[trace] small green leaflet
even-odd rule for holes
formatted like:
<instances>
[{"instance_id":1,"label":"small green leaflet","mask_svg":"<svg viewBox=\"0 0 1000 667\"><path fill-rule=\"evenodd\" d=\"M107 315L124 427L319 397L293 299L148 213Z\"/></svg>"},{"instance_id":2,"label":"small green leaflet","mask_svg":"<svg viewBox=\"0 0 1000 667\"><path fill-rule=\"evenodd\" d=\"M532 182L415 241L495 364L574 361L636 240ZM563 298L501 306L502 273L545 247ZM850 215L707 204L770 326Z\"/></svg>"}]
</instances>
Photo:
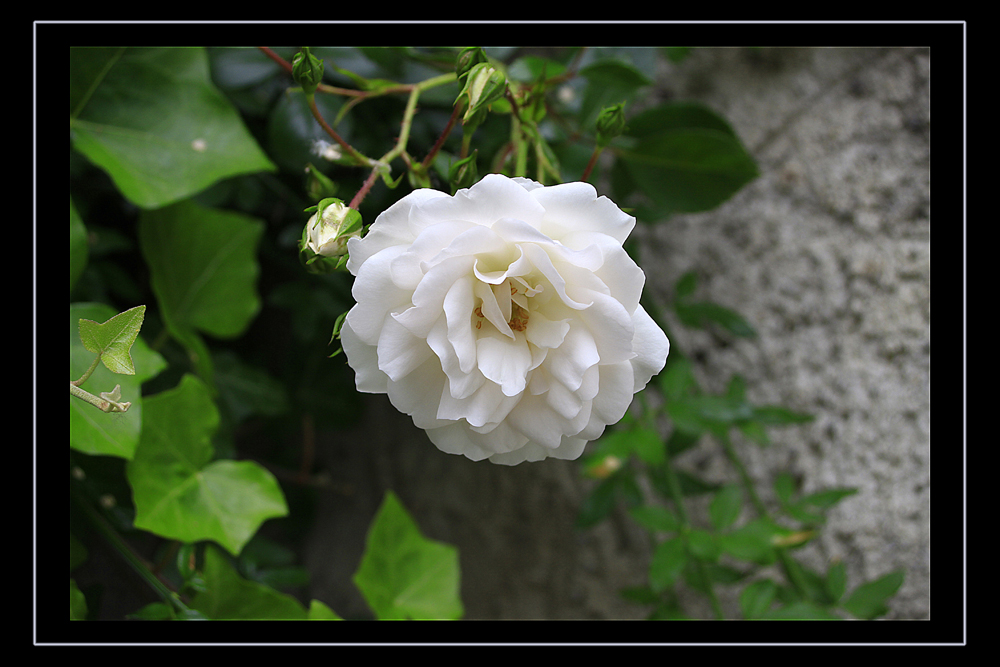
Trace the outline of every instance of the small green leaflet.
<instances>
[{"instance_id":1,"label":"small green leaflet","mask_svg":"<svg viewBox=\"0 0 1000 667\"><path fill-rule=\"evenodd\" d=\"M116 315L102 324L86 319L79 319L80 338L86 350L101 354L101 360L110 371L120 374L135 375L135 370L130 352L131 348L137 337L144 319L145 305L141 305Z\"/></svg>"}]
</instances>

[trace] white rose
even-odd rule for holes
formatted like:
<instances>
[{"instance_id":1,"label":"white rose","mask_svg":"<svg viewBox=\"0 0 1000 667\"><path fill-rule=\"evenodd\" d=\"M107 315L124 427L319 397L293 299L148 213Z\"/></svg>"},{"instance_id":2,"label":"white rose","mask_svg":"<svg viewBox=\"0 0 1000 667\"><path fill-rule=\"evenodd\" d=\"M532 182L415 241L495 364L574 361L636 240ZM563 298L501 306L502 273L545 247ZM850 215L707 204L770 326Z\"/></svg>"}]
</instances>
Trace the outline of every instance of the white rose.
<instances>
[{"instance_id":1,"label":"white rose","mask_svg":"<svg viewBox=\"0 0 1000 667\"><path fill-rule=\"evenodd\" d=\"M580 182L545 187L527 179L492 174L452 196L432 189L417 189L380 214L365 237L350 239L348 268L356 277L352 293L357 303L350 311L341 330L341 342L361 392L386 393L394 406L411 417L441 451L509 465L548 458L576 459L586 444L622 418L632 399L664 366L670 343L639 303L645 275L621 247L636 221L588 184Z\"/></svg>"}]
</instances>

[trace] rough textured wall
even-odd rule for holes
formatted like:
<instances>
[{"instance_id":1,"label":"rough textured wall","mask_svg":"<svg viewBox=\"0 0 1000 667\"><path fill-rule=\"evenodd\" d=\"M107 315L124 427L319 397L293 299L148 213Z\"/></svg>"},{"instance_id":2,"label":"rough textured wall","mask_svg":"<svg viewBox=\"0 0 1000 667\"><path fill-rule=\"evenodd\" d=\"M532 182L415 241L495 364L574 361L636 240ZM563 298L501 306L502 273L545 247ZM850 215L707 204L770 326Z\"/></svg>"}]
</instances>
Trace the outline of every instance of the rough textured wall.
<instances>
[{"instance_id":1,"label":"rough textured wall","mask_svg":"<svg viewBox=\"0 0 1000 667\"><path fill-rule=\"evenodd\" d=\"M758 340L735 340L675 326L673 343L698 360L698 374L706 387L719 391L733 374L743 375L754 403L779 403L817 416L813 424L772 431L772 447L741 446L753 476L768 483L780 469L803 478L806 492L834 486L857 486L860 492L835 507L820 540L799 552L807 564L822 570L833 557L845 560L850 584L904 567L907 577L886 618L927 618L929 607L929 53L926 49L698 49L680 65L663 64L659 96L704 102L727 118L760 164L762 176L712 213L676 217L661 225L639 227L648 290L665 303L682 273L694 269L702 277L698 296L738 310L758 329ZM507 468L440 453L382 395L369 399L365 422L356 432L329 436L318 455L342 490L323 495L307 557L316 596L344 615L364 614L364 604L348 582L363 547L364 534L385 488L396 491L427 535L459 546L467 617L489 619L642 618L646 609L620 601L618 589L643 583L650 550L647 536L621 515L585 533L571 528L576 512L591 483L581 479L573 462L550 461ZM711 441L696 450L686 453L678 463L720 482L734 476Z\"/></svg>"}]
</instances>

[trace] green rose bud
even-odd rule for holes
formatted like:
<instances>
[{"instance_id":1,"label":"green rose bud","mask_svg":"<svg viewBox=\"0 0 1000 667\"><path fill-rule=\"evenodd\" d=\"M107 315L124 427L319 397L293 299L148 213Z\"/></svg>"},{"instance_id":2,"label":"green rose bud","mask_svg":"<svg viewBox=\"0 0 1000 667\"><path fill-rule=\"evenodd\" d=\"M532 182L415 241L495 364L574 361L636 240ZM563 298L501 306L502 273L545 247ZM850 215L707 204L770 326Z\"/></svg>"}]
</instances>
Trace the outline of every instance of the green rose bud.
<instances>
[{"instance_id":1,"label":"green rose bud","mask_svg":"<svg viewBox=\"0 0 1000 667\"><path fill-rule=\"evenodd\" d=\"M347 243L350 238L360 237L362 228L362 218L359 212L346 206L340 199L328 198L320 202L303 230L299 246L300 257L306 268L315 273L327 273L337 269L344 265L347 259Z\"/></svg>"},{"instance_id":2,"label":"green rose bud","mask_svg":"<svg viewBox=\"0 0 1000 667\"><path fill-rule=\"evenodd\" d=\"M293 58L292 64L293 68L292 74L294 79L307 95L313 94L318 86L322 81L324 68L322 59L318 59L311 54L308 47L301 47L301 49Z\"/></svg>"},{"instance_id":3,"label":"green rose bud","mask_svg":"<svg viewBox=\"0 0 1000 667\"><path fill-rule=\"evenodd\" d=\"M597 144L602 148L606 146L616 137L621 135L625 127L624 102L607 107L600 112L597 119Z\"/></svg>"},{"instance_id":4,"label":"green rose bud","mask_svg":"<svg viewBox=\"0 0 1000 667\"><path fill-rule=\"evenodd\" d=\"M484 117L486 111L491 104L505 95L507 87L507 83L505 75L487 63L479 63L470 70L465 86L460 94L459 99L466 96L468 104L462 123L466 123L471 119L476 119L479 123Z\"/></svg>"}]
</instances>

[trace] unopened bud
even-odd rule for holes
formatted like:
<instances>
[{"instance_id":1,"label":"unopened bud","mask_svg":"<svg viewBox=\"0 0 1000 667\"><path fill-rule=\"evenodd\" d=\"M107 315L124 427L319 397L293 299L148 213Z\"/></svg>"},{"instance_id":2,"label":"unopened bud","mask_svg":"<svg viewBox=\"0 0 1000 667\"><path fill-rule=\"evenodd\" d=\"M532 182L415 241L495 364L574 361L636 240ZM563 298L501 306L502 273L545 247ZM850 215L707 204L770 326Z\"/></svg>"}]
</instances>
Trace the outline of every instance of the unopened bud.
<instances>
[{"instance_id":1,"label":"unopened bud","mask_svg":"<svg viewBox=\"0 0 1000 667\"><path fill-rule=\"evenodd\" d=\"M459 97L466 97L468 104L462 123L466 123L471 119L482 120L486 111L491 104L505 95L507 86L505 75L487 63L479 63L470 70L465 86Z\"/></svg>"},{"instance_id":2,"label":"unopened bud","mask_svg":"<svg viewBox=\"0 0 1000 667\"><path fill-rule=\"evenodd\" d=\"M322 80L324 68L322 59L318 59L311 54L308 47L301 47L301 50L293 56L292 67L293 67L292 74L294 79L307 95L313 94Z\"/></svg>"},{"instance_id":3,"label":"unopened bud","mask_svg":"<svg viewBox=\"0 0 1000 667\"><path fill-rule=\"evenodd\" d=\"M597 144L602 147L606 146L616 137L620 136L624 130L625 126L624 102L604 108L599 114L596 122L597 126Z\"/></svg>"},{"instance_id":4,"label":"unopened bud","mask_svg":"<svg viewBox=\"0 0 1000 667\"><path fill-rule=\"evenodd\" d=\"M320 202L305 227L300 242L300 258L309 270L318 273L327 273L337 269L346 262L348 239L355 237L360 237L363 223L359 212L346 206L340 199L328 198Z\"/></svg>"}]
</instances>

